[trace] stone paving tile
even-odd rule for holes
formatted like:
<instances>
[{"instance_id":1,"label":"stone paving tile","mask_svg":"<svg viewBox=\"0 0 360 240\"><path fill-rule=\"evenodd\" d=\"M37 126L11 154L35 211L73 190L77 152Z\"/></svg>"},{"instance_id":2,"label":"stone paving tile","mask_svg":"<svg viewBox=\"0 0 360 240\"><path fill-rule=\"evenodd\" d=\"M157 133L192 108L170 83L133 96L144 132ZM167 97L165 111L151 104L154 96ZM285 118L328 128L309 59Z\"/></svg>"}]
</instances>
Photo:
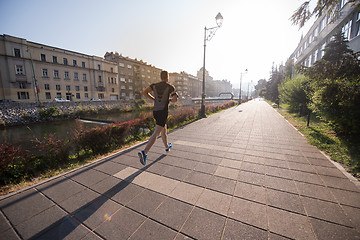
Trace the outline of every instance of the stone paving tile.
<instances>
[{"instance_id":1,"label":"stone paving tile","mask_svg":"<svg viewBox=\"0 0 360 240\"><path fill-rule=\"evenodd\" d=\"M262 157L254 156L245 155L243 158L243 161L246 162L254 163L259 164L264 164L266 160L266 159Z\"/></svg>"},{"instance_id":2,"label":"stone paving tile","mask_svg":"<svg viewBox=\"0 0 360 240\"><path fill-rule=\"evenodd\" d=\"M16 229L22 237L24 239L28 239L34 236L45 229L47 229L51 227L59 221L61 221L66 215L66 213L62 211L59 207L55 206L52 207L36 215L31 217L31 219L29 219L15 226Z\"/></svg>"},{"instance_id":3,"label":"stone paving tile","mask_svg":"<svg viewBox=\"0 0 360 240\"><path fill-rule=\"evenodd\" d=\"M205 189L196 203L196 206L218 213L222 215L227 216L232 197L228 195L214 191L207 189Z\"/></svg>"},{"instance_id":4,"label":"stone paving tile","mask_svg":"<svg viewBox=\"0 0 360 240\"><path fill-rule=\"evenodd\" d=\"M147 219L140 227L129 239L136 239L140 240L147 239L151 240L166 239L172 239L176 236L177 232L160 224L149 219Z\"/></svg>"},{"instance_id":5,"label":"stone paving tile","mask_svg":"<svg viewBox=\"0 0 360 240\"><path fill-rule=\"evenodd\" d=\"M193 185L187 183L179 182L181 183L177 184L175 188L169 195L170 196L177 199L184 201L191 204L195 204L195 202L196 202L203 191L203 188Z\"/></svg>"},{"instance_id":6,"label":"stone paving tile","mask_svg":"<svg viewBox=\"0 0 360 240\"><path fill-rule=\"evenodd\" d=\"M353 227L354 226L359 232L360 230L360 208L356 208L343 205L341 207L344 211L348 218L349 217Z\"/></svg>"},{"instance_id":7,"label":"stone paving tile","mask_svg":"<svg viewBox=\"0 0 360 240\"><path fill-rule=\"evenodd\" d=\"M80 183L84 185L85 186L89 187L99 182L109 176L110 175L91 169L87 169L83 171L77 171L76 173L67 175L69 177L75 181Z\"/></svg>"},{"instance_id":8,"label":"stone paving tile","mask_svg":"<svg viewBox=\"0 0 360 240\"><path fill-rule=\"evenodd\" d=\"M353 192L345 190L331 188L330 190L334 195L338 202L339 200L340 204L342 204L354 207L360 208L360 193L358 192Z\"/></svg>"},{"instance_id":9,"label":"stone paving tile","mask_svg":"<svg viewBox=\"0 0 360 240\"><path fill-rule=\"evenodd\" d=\"M311 164L315 166L317 166L330 167L330 168L334 167L334 164L329 161L330 160L324 159L313 158L309 158L307 159L310 163Z\"/></svg>"},{"instance_id":10,"label":"stone paving tile","mask_svg":"<svg viewBox=\"0 0 360 240\"><path fill-rule=\"evenodd\" d=\"M300 163L296 162L288 161L288 165L290 170L297 170L297 171L313 173L315 170L313 166L307 163Z\"/></svg>"},{"instance_id":11,"label":"stone paving tile","mask_svg":"<svg viewBox=\"0 0 360 240\"><path fill-rule=\"evenodd\" d=\"M48 231L35 238L38 240L61 239L83 239L86 235L90 233L90 231L86 228L78 221L75 218L71 217L67 217L62 219L63 221L60 222L55 226Z\"/></svg>"},{"instance_id":12,"label":"stone paving tile","mask_svg":"<svg viewBox=\"0 0 360 240\"><path fill-rule=\"evenodd\" d=\"M192 212L188 219L181 230L181 232L196 239L220 239L222 234L226 218L217 214L201 209L195 208Z\"/></svg>"},{"instance_id":13,"label":"stone paving tile","mask_svg":"<svg viewBox=\"0 0 360 240\"><path fill-rule=\"evenodd\" d=\"M265 176L265 181L264 185L268 187L268 188L272 188L272 189L284 191L292 193L297 194L297 190L295 184L293 180L286 179L270 176Z\"/></svg>"},{"instance_id":14,"label":"stone paving tile","mask_svg":"<svg viewBox=\"0 0 360 240\"><path fill-rule=\"evenodd\" d=\"M351 240L360 239L360 233L353 229L346 227L327 222L322 221L317 219L310 218L310 221L314 229L316 236L318 240L338 239L345 240Z\"/></svg>"},{"instance_id":15,"label":"stone paving tile","mask_svg":"<svg viewBox=\"0 0 360 240\"><path fill-rule=\"evenodd\" d=\"M296 182L296 184L299 190L300 195L324 200L334 202L336 202L335 199L330 192L329 189L323 186L319 186L317 185L299 182Z\"/></svg>"},{"instance_id":16,"label":"stone paving tile","mask_svg":"<svg viewBox=\"0 0 360 240\"><path fill-rule=\"evenodd\" d=\"M206 187L209 183L209 181L212 176L212 175L204 173L196 172L197 171L192 171L190 174L185 177L184 182L185 182L202 187Z\"/></svg>"},{"instance_id":17,"label":"stone paving tile","mask_svg":"<svg viewBox=\"0 0 360 240\"><path fill-rule=\"evenodd\" d=\"M199 160L200 161L204 163L213 164L213 165L217 165L221 162L222 158L220 157L213 156L207 155L202 155Z\"/></svg>"},{"instance_id":18,"label":"stone paving tile","mask_svg":"<svg viewBox=\"0 0 360 240\"><path fill-rule=\"evenodd\" d=\"M109 218L123 206L105 197L101 196L88 204L84 207L75 212L74 215L75 218L89 227L93 229L95 228L105 221L108 221Z\"/></svg>"},{"instance_id":19,"label":"stone paving tile","mask_svg":"<svg viewBox=\"0 0 360 240\"><path fill-rule=\"evenodd\" d=\"M261 174L265 174L265 166L262 164L258 164L247 162L243 162L241 167L241 171L242 170L250 172L253 172Z\"/></svg>"},{"instance_id":20,"label":"stone paving tile","mask_svg":"<svg viewBox=\"0 0 360 240\"><path fill-rule=\"evenodd\" d=\"M208 184L207 188L210 189L224 193L231 195L233 194L236 183L236 181L234 180L229 179L221 177L216 176L212 176Z\"/></svg>"},{"instance_id":21,"label":"stone paving tile","mask_svg":"<svg viewBox=\"0 0 360 240\"><path fill-rule=\"evenodd\" d=\"M270 231L278 234L284 236L295 239L316 239L311 226L308 221L306 216L301 215L282 210L270 207L268 207L269 229Z\"/></svg>"},{"instance_id":22,"label":"stone paving tile","mask_svg":"<svg viewBox=\"0 0 360 240\"><path fill-rule=\"evenodd\" d=\"M141 192L145 189L141 187L131 183L128 183L124 181L122 181L117 185L110 190L104 193L105 196L112 199L117 202L121 204L125 205Z\"/></svg>"},{"instance_id":23,"label":"stone paving tile","mask_svg":"<svg viewBox=\"0 0 360 240\"><path fill-rule=\"evenodd\" d=\"M109 191L113 188L117 186L116 185L120 184L121 180L122 182L123 180L116 177L110 176L108 176L108 177L97 183L91 186L90 189L91 189L99 193L103 194L108 191Z\"/></svg>"},{"instance_id":24,"label":"stone paving tile","mask_svg":"<svg viewBox=\"0 0 360 240\"><path fill-rule=\"evenodd\" d=\"M150 190L146 189L142 192L131 201L127 206L128 207L147 216L149 216L166 198L167 197L163 195Z\"/></svg>"},{"instance_id":25,"label":"stone paving tile","mask_svg":"<svg viewBox=\"0 0 360 240\"><path fill-rule=\"evenodd\" d=\"M325 183L328 187L337 188L339 189L351 191L358 192L360 193L360 189L353 184L351 182L349 185L349 180L344 178L333 177L329 176L321 176L321 178Z\"/></svg>"},{"instance_id":26,"label":"stone paving tile","mask_svg":"<svg viewBox=\"0 0 360 240\"><path fill-rule=\"evenodd\" d=\"M145 217L125 207L123 207L118 211L114 214L111 217L108 221L103 222L100 226L95 229L95 232L101 236L105 239L128 239L131 235L146 219Z\"/></svg>"},{"instance_id":27,"label":"stone paving tile","mask_svg":"<svg viewBox=\"0 0 360 240\"><path fill-rule=\"evenodd\" d=\"M277 234L271 233L270 231L269 236L269 240L287 240L292 238L290 238L284 237Z\"/></svg>"},{"instance_id":28,"label":"stone paving tile","mask_svg":"<svg viewBox=\"0 0 360 240\"><path fill-rule=\"evenodd\" d=\"M0 232L3 232L9 229L11 229L11 226L8 221L2 213L0 211Z\"/></svg>"},{"instance_id":29,"label":"stone paving tile","mask_svg":"<svg viewBox=\"0 0 360 240\"><path fill-rule=\"evenodd\" d=\"M239 172L239 170L237 169L228 168L226 167L218 166L218 167L215 172L214 175L218 176L235 180L237 179Z\"/></svg>"},{"instance_id":30,"label":"stone paving tile","mask_svg":"<svg viewBox=\"0 0 360 240\"><path fill-rule=\"evenodd\" d=\"M237 180L243 182L251 184L260 185L258 186L263 186L265 182L265 175L263 174L254 173L245 171L240 171L239 176Z\"/></svg>"},{"instance_id":31,"label":"stone paving tile","mask_svg":"<svg viewBox=\"0 0 360 240\"><path fill-rule=\"evenodd\" d=\"M282 168L274 167L270 166L266 166L265 169L266 175L278 177L289 179L291 180L292 178L291 170Z\"/></svg>"},{"instance_id":32,"label":"stone paving tile","mask_svg":"<svg viewBox=\"0 0 360 240\"><path fill-rule=\"evenodd\" d=\"M287 161L283 160L273 159L267 158L265 162L265 165L270 167L274 167L284 169L288 169L288 166Z\"/></svg>"},{"instance_id":33,"label":"stone paving tile","mask_svg":"<svg viewBox=\"0 0 360 240\"><path fill-rule=\"evenodd\" d=\"M269 189L267 189L267 193L268 205L297 213L305 215L304 207L299 196L300 195Z\"/></svg>"},{"instance_id":34,"label":"stone paving tile","mask_svg":"<svg viewBox=\"0 0 360 240\"><path fill-rule=\"evenodd\" d=\"M235 196L257 202L261 203L266 204L266 190L264 187L256 185L241 182L237 182L235 190L234 195Z\"/></svg>"},{"instance_id":35,"label":"stone paving tile","mask_svg":"<svg viewBox=\"0 0 360 240\"><path fill-rule=\"evenodd\" d=\"M194 171L202 172L205 173L210 174L212 175L215 171L217 167L217 165L210 164L201 162L199 162L194 169Z\"/></svg>"},{"instance_id":36,"label":"stone paving tile","mask_svg":"<svg viewBox=\"0 0 360 240\"><path fill-rule=\"evenodd\" d=\"M308 197L302 197L302 201L304 205L309 216L312 217L319 219L336 223L350 227L354 227L350 221L345 214L338 204L336 203L327 202L316 199L306 198Z\"/></svg>"},{"instance_id":37,"label":"stone paving tile","mask_svg":"<svg viewBox=\"0 0 360 240\"><path fill-rule=\"evenodd\" d=\"M177 167L173 167L171 168L163 174L163 176L175 179L181 181L191 172L191 170Z\"/></svg>"},{"instance_id":38,"label":"stone paving tile","mask_svg":"<svg viewBox=\"0 0 360 240\"><path fill-rule=\"evenodd\" d=\"M326 176L330 176L334 177L343 178L347 180L348 180L342 172L334 166L332 167L314 166L314 169L318 174Z\"/></svg>"},{"instance_id":39,"label":"stone paving tile","mask_svg":"<svg viewBox=\"0 0 360 240\"><path fill-rule=\"evenodd\" d=\"M36 188L55 202L60 202L65 200L75 194L85 189L85 187L71 180L61 177L59 178L43 184Z\"/></svg>"},{"instance_id":40,"label":"stone paving tile","mask_svg":"<svg viewBox=\"0 0 360 240\"><path fill-rule=\"evenodd\" d=\"M9 220L13 225L17 225L45 210L50 208L55 204L49 200L33 189L29 189L29 190L22 192L11 197L0 201L0 207L3 212Z\"/></svg>"},{"instance_id":41,"label":"stone paving tile","mask_svg":"<svg viewBox=\"0 0 360 240\"><path fill-rule=\"evenodd\" d=\"M191 211L193 207L192 205L183 202L172 198L167 198L159 207L150 217L155 220L176 230L180 230L180 229L184 223Z\"/></svg>"},{"instance_id":42,"label":"stone paving tile","mask_svg":"<svg viewBox=\"0 0 360 240\"><path fill-rule=\"evenodd\" d=\"M70 213L71 213L83 207L89 203L89 202L93 201L99 197L101 196L101 195L89 189L84 189L84 190L72 196L64 201L60 202L59 205L60 206Z\"/></svg>"},{"instance_id":43,"label":"stone paving tile","mask_svg":"<svg viewBox=\"0 0 360 240\"><path fill-rule=\"evenodd\" d=\"M112 175L126 168L126 166L122 164L117 163L117 162L110 161L106 161L100 164L93 168L96 170L101 171L110 175Z\"/></svg>"},{"instance_id":44,"label":"stone paving tile","mask_svg":"<svg viewBox=\"0 0 360 240\"><path fill-rule=\"evenodd\" d=\"M172 166L166 164L158 163L157 164L151 165L146 171L160 175L162 175L166 172L172 168Z\"/></svg>"},{"instance_id":45,"label":"stone paving tile","mask_svg":"<svg viewBox=\"0 0 360 240\"><path fill-rule=\"evenodd\" d=\"M230 219L228 219L225 227L224 234L222 239L226 240L243 239L241 240L267 239L268 235L267 231L250 226L234 220Z\"/></svg>"},{"instance_id":46,"label":"stone paving tile","mask_svg":"<svg viewBox=\"0 0 360 240\"><path fill-rule=\"evenodd\" d=\"M232 218L237 220L251 225L257 227L264 229L267 229L266 209L266 205L257 203L250 201L234 197L231 203L228 217Z\"/></svg>"},{"instance_id":47,"label":"stone paving tile","mask_svg":"<svg viewBox=\"0 0 360 240\"><path fill-rule=\"evenodd\" d=\"M220 166L223 166L231 168L240 169L242 164L242 161L234 160L232 160L224 158L220 163Z\"/></svg>"},{"instance_id":48,"label":"stone paving tile","mask_svg":"<svg viewBox=\"0 0 360 240\"><path fill-rule=\"evenodd\" d=\"M294 180L297 181L308 183L310 183L318 185L324 185L324 184L321 178L315 173L310 173L306 172L296 171L291 170L291 175Z\"/></svg>"},{"instance_id":49,"label":"stone paving tile","mask_svg":"<svg viewBox=\"0 0 360 240\"><path fill-rule=\"evenodd\" d=\"M6 230L2 232L1 233L1 237L2 239L11 240L20 240L20 239L13 229L12 228L7 230Z\"/></svg>"}]
</instances>

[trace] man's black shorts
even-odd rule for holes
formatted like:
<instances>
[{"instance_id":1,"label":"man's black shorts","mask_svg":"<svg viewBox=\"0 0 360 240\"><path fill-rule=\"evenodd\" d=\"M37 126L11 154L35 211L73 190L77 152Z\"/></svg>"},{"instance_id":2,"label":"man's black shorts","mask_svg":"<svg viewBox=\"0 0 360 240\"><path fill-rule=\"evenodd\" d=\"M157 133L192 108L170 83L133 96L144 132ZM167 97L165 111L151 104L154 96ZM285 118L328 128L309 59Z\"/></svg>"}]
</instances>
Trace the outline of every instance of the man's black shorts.
<instances>
[{"instance_id":1,"label":"man's black shorts","mask_svg":"<svg viewBox=\"0 0 360 240\"><path fill-rule=\"evenodd\" d=\"M165 110L155 111L153 111L153 115L156 121L156 125L158 125L162 127L164 127L166 124L168 115L168 111L166 108Z\"/></svg>"}]
</instances>

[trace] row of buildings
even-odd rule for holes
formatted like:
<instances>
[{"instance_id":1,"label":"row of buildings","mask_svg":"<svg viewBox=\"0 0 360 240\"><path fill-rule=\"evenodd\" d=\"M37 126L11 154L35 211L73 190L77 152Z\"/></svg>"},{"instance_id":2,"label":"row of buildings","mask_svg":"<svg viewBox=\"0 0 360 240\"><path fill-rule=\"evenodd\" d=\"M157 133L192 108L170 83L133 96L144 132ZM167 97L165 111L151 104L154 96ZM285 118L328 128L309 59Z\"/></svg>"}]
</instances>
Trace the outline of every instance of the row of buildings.
<instances>
[{"instance_id":1,"label":"row of buildings","mask_svg":"<svg viewBox=\"0 0 360 240\"><path fill-rule=\"evenodd\" d=\"M3 34L0 38L0 100L6 100L30 102L47 102L52 101L56 98L61 98L73 101L88 101L92 99L109 100L130 100L143 98L141 91L151 84L159 81L161 69L156 67L141 60L126 57L116 52L108 52L102 57L93 56L28 41L24 39ZM170 81L175 87L182 98L195 97L200 97L202 90L202 68L196 77L185 72L175 73L170 73ZM207 87L208 95L212 96L225 91L231 91L231 85L227 80L215 81L207 74Z\"/></svg>"},{"instance_id":2,"label":"row of buildings","mask_svg":"<svg viewBox=\"0 0 360 240\"><path fill-rule=\"evenodd\" d=\"M351 2L348 0L339 0L338 6L334 15L324 14L318 17L305 36L303 36L295 50L290 57L294 64L301 64L310 67L315 62L323 57L325 46L329 43L331 39L337 32L342 31L345 37L349 42L349 47L355 52L360 52L360 16L359 1Z\"/></svg>"}]
</instances>

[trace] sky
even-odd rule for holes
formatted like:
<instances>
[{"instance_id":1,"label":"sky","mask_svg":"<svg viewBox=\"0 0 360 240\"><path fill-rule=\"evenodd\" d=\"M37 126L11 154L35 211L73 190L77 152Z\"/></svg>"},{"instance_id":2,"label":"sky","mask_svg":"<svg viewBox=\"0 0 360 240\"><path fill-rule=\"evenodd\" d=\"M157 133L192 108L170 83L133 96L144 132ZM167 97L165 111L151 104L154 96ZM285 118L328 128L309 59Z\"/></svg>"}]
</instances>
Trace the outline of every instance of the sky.
<instances>
[{"instance_id":1,"label":"sky","mask_svg":"<svg viewBox=\"0 0 360 240\"><path fill-rule=\"evenodd\" d=\"M134 59L142 60L158 68L173 72L179 72L183 71L196 76L198 70L203 66L204 46L204 27L210 28L216 26L215 16L220 12L224 19L222 25L211 40L206 42L206 68L215 80L228 80L233 84L233 88L239 88L241 73L248 69L247 73L242 75L242 84L252 83L256 84L258 80L264 79L268 80L272 66L285 63L300 41L301 35L305 35L310 23L300 30L298 26L294 26L289 19L293 13L301 4L304 0L220 0L69 0L0 0L0 34L5 34L23 38L29 41L95 56L103 57L106 52L117 52Z\"/></svg>"}]
</instances>

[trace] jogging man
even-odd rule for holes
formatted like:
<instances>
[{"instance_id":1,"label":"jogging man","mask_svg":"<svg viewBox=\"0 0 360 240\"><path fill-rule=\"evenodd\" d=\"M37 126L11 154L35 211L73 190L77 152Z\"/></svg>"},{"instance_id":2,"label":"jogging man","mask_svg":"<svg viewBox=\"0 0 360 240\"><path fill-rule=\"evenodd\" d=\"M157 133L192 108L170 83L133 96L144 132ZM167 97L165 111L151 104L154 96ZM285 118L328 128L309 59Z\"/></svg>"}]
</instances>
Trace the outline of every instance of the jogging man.
<instances>
[{"instance_id":1,"label":"jogging man","mask_svg":"<svg viewBox=\"0 0 360 240\"><path fill-rule=\"evenodd\" d=\"M175 91L175 89L172 85L168 84L169 79L169 75L167 71L161 71L161 82L156 83L152 84L143 91L144 96L154 101L153 115L156 121L156 124L154 132L150 138L144 150L140 151L138 154L141 163L144 165L146 164L147 154L155 142L160 133L166 150L168 152L172 146L172 144L168 143L167 136L167 125L166 125L168 114L168 106L169 102L176 102L178 98L178 95Z\"/></svg>"}]
</instances>

